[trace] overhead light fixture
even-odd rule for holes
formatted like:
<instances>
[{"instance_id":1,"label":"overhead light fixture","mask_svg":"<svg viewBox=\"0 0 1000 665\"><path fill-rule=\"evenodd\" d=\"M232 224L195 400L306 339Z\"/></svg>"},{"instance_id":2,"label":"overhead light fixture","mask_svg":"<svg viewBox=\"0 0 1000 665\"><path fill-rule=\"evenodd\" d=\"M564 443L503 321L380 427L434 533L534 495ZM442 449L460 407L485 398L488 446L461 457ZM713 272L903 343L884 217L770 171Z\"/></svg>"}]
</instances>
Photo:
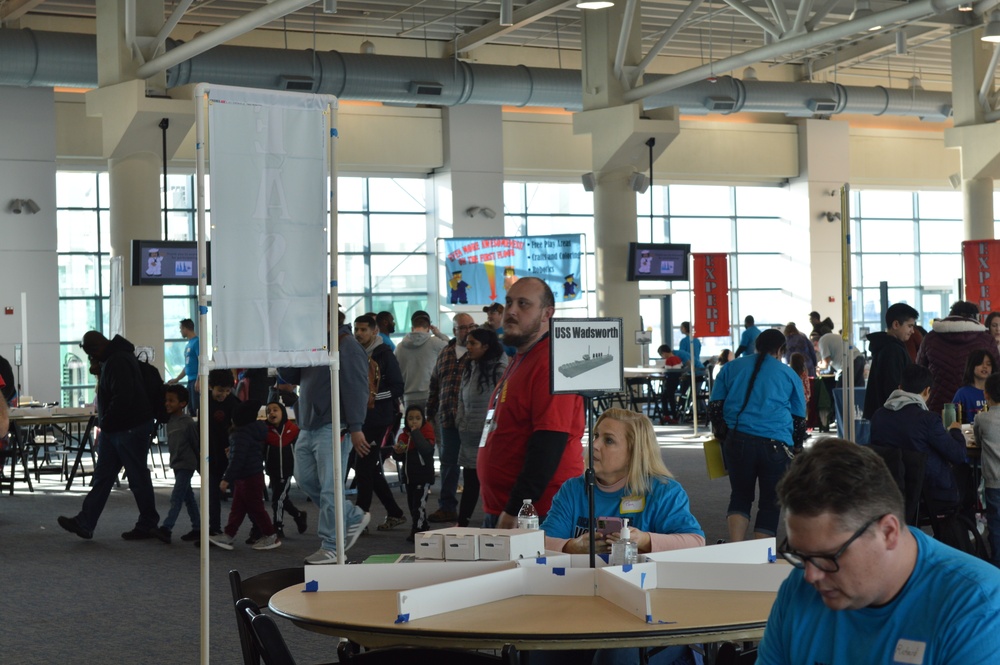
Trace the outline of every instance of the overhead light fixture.
<instances>
[{"instance_id":1,"label":"overhead light fixture","mask_svg":"<svg viewBox=\"0 0 1000 665\"><path fill-rule=\"evenodd\" d=\"M988 22L985 26L984 31L981 37L982 41L994 43L1000 43L1000 13L995 11L990 14Z\"/></svg>"},{"instance_id":2,"label":"overhead light fixture","mask_svg":"<svg viewBox=\"0 0 1000 665\"><path fill-rule=\"evenodd\" d=\"M502 26L509 26L513 25L513 0L500 0L500 5L499 24Z\"/></svg>"},{"instance_id":3,"label":"overhead light fixture","mask_svg":"<svg viewBox=\"0 0 1000 665\"><path fill-rule=\"evenodd\" d=\"M755 68L751 66L747 66L743 71L742 76L742 81L759 81Z\"/></svg>"},{"instance_id":4,"label":"overhead light fixture","mask_svg":"<svg viewBox=\"0 0 1000 665\"><path fill-rule=\"evenodd\" d=\"M337 13L337 4L336 0L323 0L323 12L329 14Z\"/></svg>"},{"instance_id":5,"label":"overhead light fixture","mask_svg":"<svg viewBox=\"0 0 1000 665\"><path fill-rule=\"evenodd\" d=\"M361 43L359 53L369 55L375 54L376 50L374 43L366 39Z\"/></svg>"},{"instance_id":6,"label":"overhead light fixture","mask_svg":"<svg viewBox=\"0 0 1000 665\"><path fill-rule=\"evenodd\" d=\"M575 6L580 9L592 10L608 8L614 6L614 2L607 0L579 0Z\"/></svg>"},{"instance_id":7,"label":"overhead light fixture","mask_svg":"<svg viewBox=\"0 0 1000 665\"><path fill-rule=\"evenodd\" d=\"M960 5L957 9L961 12L972 12L974 8L972 2L967 2Z\"/></svg>"},{"instance_id":8,"label":"overhead light fixture","mask_svg":"<svg viewBox=\"0 0 1000 665\"><path fill-rule=\"evenodd\" d=\"M918 76L914 75L908 79L908 89L914 91L922 91L923 89L921 80Z\"/></svg>"}]
</instances>

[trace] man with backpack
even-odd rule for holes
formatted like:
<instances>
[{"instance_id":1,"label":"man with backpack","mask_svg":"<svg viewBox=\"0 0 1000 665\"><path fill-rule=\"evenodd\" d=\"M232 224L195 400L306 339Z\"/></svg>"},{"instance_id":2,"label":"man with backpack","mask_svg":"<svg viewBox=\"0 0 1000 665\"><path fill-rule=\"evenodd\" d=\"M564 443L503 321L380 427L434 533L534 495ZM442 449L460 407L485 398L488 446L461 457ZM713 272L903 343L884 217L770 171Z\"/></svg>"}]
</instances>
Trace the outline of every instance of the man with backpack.
<instances>
[{"instance_id":1,"label":"man with backpack","mask_svg":"<svg viewBox=\"0 0 1000 665\"><path fill-rule=\"evenodd\" d=\"M85 539L90 539L116 480L123 467L126 471L130 488L139 510L139 517L134 528L120 535L126 540L157 538L167 543L158 527L159 521L147 459L154 423L154 409L146 392L142 371L132 343L117 334L111 341L98 331L90 330L84 336L81 345L97 372L97 414L100 430L100 449L92 480L92 488L85 498L80 512L74 517L59 516L58 522L64 529Z\"/></svg>"}]
</instances>

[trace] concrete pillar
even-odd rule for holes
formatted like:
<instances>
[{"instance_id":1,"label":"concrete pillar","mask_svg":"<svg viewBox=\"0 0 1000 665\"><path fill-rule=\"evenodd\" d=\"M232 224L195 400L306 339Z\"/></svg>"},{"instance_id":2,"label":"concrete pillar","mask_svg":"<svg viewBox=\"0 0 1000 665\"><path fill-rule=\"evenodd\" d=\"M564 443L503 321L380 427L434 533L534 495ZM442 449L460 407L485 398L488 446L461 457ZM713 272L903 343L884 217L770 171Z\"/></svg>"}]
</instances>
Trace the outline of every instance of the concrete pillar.
<instances>
[{"instance_id":1,"label":"concrete pillar","mask_svg":"<svg viewBox=\"0 0 1000 665\"><path fill-rule=\"evenodd\" d=\"M951 39L954 127L945 131L945 146L961 150L961 169L963 204L964 240L993 238L993 181L1000 173L1000 133L994 123L984 124L984 111L979 101L979 89L988 71L993 45L981 41L982 29L977 29L956 35Z\"/></svg>"},{"instance_id":2,"label":"concrete pillar","mask_svg":"<svg viewBox=\"0 0 1000 665\"><path fill-rule=\"evenodd\" d=\"M429 183L432 190L428 198L432 203L428 217L430 237L504 237L504 230L502 108L498 106L465 105L443 108L443 132L444 166L435 172ZM484 319L480 305L451 306L441 299L437 270L433 270L428 281L430 297L429 308L439 309L446 308L452 311L469 311L480 324Z\"/></svg>"},{"instance_id":3,"label":"concrete pillar","mask_svg":"<svg viewBox=\"0 0 1000 665\"><path fill-rule=\"evenodd\" d=\"M156 365L163 371L164 338L163 289L158 286L132 286L130 282L131 244L132 239L162 239L162 217L160 201L160 159L155 153L142 152L109 160L110 202L111 217L110 222L112 256L124 256L126 274L123 304L126 337L137 346L151 346L155 349Z\"/></svg>"},{"instance_id":4,"label":"concrete pillar","mask_svg":"<svg viewBox=\"0 0 1000 665\"><path fill-rule=\"evenodd\" d=\"M639 104L623 105L624 87L614 72L614 61L625 16L625 3L618 3L613 7L600 10L583 10L583 112L574 115L574 132L592 134L592 169L594 177L596 287L597 317L621 317L626 340L631 339L631 332L640 328L638 283L626 281L628 244L637 240L636 193L628 184L633 171L647 171L650 151L645 142L654 138L653 160L660 155L679 132L679 122L673 109L660 109L655 112L644 112ZM639 15L637 11L628 34L623 66L636 65L641 57ZM626 342L624 346L624 365L633 367L641 363L642 347Z\"/></svg>"},{"instance_id":5,"label":"concrete pillar","mask_svg":"<svg viewBox=\"0 0 1000 665\"><path fill-rule=\"evenodd\" d=\"M840 189L849 179L849 124L841 122L809 119L799 122L799 177L790 181L792 207L783 216L790 221L793 246L791 250L791 273L783 282L800 305L792 317L801 330L808 332L808 312L815 310L832 319L838 328L843 324L842 254L841 243L843 227L849 220L840 220ZM808 264L797 259L805 256L809 257ZM745 316L754 312L740 312Z\"/></svg>"}]
</instances>

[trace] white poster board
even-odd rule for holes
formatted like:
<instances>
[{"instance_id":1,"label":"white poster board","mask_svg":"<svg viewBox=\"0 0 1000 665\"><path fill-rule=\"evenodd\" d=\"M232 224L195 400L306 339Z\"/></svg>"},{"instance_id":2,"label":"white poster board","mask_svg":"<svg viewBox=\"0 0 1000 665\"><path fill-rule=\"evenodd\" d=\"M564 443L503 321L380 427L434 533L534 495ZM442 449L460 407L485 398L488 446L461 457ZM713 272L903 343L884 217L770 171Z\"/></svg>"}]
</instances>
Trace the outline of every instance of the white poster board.
<instances>
[{"instance_id":1,"label":"white poster board","mask_svg":"<svg viewBox=\"0 0 1000 665\"><path fill-rule=\"evenodd\" d=\"M623 378L623 348L622 343L623 327L622 318L554 318L550 320L551 348L551 390L552 394L577 394L593 392L620 392L624 391Z\"/></svg>"}]
</instances>

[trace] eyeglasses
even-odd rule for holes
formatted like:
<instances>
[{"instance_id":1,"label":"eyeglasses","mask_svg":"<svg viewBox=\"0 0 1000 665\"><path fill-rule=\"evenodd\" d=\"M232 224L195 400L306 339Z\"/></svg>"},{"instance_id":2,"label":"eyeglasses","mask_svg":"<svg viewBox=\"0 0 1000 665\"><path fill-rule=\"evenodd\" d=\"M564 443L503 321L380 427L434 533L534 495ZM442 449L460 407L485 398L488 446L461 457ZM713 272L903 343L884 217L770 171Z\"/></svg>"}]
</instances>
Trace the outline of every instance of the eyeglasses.
<instances>
[{"instance_id":1,"label":"eyeglasses","mask_svg":"<svg viewBox=\"0 0 1000 665\"><path fill-rule=\"evenodd\" d=\"M871 519L863 525L832 555L822 554L808 555L789 549L787 536L778 548L778 552L784 559L797 568L804 569L807 561L817 569L826 573L834 573L840 570L839 559L851 544L861 536L871 526L890 513L886 513Z\"/></svg>"}]
</instances>

